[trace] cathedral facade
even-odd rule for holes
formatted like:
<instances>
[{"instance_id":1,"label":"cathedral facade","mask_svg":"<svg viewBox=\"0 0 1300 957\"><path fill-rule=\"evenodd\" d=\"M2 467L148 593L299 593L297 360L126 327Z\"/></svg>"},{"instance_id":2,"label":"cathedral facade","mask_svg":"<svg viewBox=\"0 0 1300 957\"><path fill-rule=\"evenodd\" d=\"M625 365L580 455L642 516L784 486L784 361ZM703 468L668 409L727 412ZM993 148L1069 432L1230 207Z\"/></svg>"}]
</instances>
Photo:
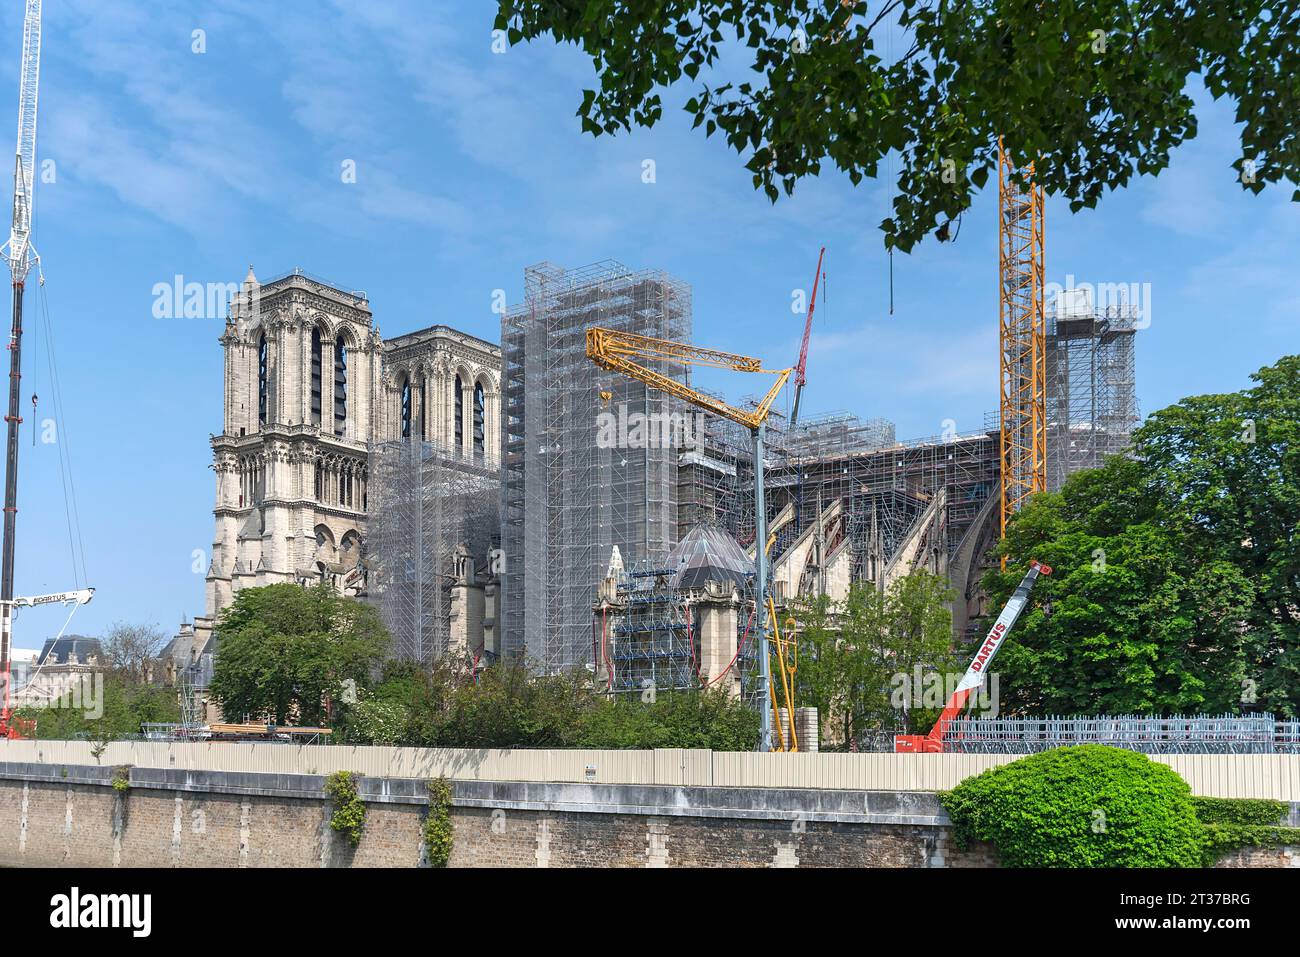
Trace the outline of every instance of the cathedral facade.
<instances>
[{"instance_id":1,"label":"cathedral facade","mask_svg":"<svg viewBox=\"0 0 1300 957\"><path fill-rule=\"evenodd\" d=\"M363 559L371 499L371 462L377 446L404 440L428 442L450 455L490 469L500 465L501 353L497 345L441 325L386 340L382 339L364 293L344 289L296 271L261 284L251 270L232 300L221 344L224 350L224 404L222 433L211 437L215 478L215 531L206 583L206 615L195 622L200 641L241 588L285 582L329 581L346 594L364 592L366 569Z\"/></svg>"}]
</instances>

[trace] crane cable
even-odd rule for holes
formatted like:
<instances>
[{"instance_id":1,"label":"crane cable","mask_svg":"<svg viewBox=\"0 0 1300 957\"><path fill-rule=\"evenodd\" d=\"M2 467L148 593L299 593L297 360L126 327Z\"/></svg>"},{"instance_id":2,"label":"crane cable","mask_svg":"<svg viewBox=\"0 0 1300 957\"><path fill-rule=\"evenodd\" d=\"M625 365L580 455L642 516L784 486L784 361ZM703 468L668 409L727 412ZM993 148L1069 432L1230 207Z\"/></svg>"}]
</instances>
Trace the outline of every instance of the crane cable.
<instances>
[{"instance_id":1,"label":"crane cable","mask_svg":"<svg viewBox=\"0 0 1300 957\"><path fill-rule=\"evenodd\" d=\"M54 424L56 429L54 443L58 452L60 476L64 499L65 520L67 527L74 582L78 588L87 580L85 556L73 470L70 443L63 404L61 384L58 373L54 336L43 272L38 282L39 322L43 324L49 386L53 395ZM37 423L33 422L33 438Z\"/></svg>"}]
</instances>

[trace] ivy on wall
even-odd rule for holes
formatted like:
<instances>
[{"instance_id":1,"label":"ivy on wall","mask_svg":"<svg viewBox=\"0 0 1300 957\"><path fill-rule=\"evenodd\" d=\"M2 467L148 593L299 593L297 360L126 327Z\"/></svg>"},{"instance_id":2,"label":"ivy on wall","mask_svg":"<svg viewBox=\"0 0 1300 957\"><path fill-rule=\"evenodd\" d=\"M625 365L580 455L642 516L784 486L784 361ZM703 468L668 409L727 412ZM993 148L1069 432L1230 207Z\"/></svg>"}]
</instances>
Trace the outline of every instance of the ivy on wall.
<instances>
[{"instance_id":1,"label":"ivy on wall","mask_svg":"<svg viewBox=\"0 0 1300 957\"><path fill-rule=\"evenodd\" d=\"M1279 824L1288 809L1283 802L1263 799L1232 799L1193 797L1193 804L1204 829L1204 863L1210 867L1226 853L1246 847L1300 845L1300 828Z\"/></svg>"},{"instance_id":2,"label":"ivy on wall","mask_svg":"<svg viewBox=\"0 0 1300 957\"><path fill-rule=\"evenodd\" d=\"M356 785L356 773L348 771L340 771L332 774L326 779L325 792L333 801L333 811L330 822L332 829L343 833L353 847L359 846L367 815L367 810L364 803L359 797Z\"/></svg>"},{"instance_id":3,"label":"ivy on wall","mask_svg":"<svg viewBox=\"0 0 1300 957\"><path fill-rule=\"evenodd\" d=\"M450 813L452 802L452 787L444 776L428 782L429 798L429 809L423 825L423 835L430 865L436 868L442 868L448 865L454 842L454 830Z\"/></svg>"}]
</instances>

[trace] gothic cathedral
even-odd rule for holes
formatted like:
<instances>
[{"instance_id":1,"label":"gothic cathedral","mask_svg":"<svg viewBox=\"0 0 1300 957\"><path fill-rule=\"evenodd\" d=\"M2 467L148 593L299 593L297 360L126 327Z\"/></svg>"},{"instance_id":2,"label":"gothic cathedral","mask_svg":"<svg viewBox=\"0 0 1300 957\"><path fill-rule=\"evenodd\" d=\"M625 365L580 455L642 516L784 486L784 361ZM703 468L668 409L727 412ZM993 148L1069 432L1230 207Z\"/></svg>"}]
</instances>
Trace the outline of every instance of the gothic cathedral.
<instances>
[{"instance_id":1,"label":"gothic cathedral","mask_svg":"<svg viewBox=\"0 0 1300 957\"><path fill-rule=\"evenodd\" d=\"M215 534L206 581L206 616L195 621L199 648L204 646L216 618L241 588L283 582L329 581L346 594L362 593L372 455L377 444L411 438L426 441L491 469L500 464L501 351L497 345L440 325L385 341L380 336L364 293L347 291L296 270L262 285L251 269L232 301L221 343L225 351L223 432L211 438L215 476Z\"/></svg>"}]
</instances>

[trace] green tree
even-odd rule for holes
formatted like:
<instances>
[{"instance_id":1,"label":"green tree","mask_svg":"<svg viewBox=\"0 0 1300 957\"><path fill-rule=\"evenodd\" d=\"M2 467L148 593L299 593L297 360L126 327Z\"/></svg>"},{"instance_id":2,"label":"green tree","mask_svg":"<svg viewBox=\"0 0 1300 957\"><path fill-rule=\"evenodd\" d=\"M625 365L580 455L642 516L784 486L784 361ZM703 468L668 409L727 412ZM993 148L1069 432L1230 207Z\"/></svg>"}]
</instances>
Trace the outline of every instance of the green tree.
<instances>
[{"instance_id":1,"label":"green tree","mask_svg":"<svg viewBox=\"0 0 1300 957\"><path fill-rule=\"evenodd\" d=\"M879 650L887 645L885 598L873 585L854 583L843 602L836 604L824 595L807 600L796 611L799 633L798 691L796 697L800 705L818 708L821 737L826 742L855 740L867 726L875 723L888 709L889 666L881 660Z\"/></svg>"},{"instance_id":2,"label":"green tree","mask_svg":"<svg viewBox=\"0 0 1300 957\"><path fill-rule=\"evenodd\" d=\"M632 4L615 0L500 0L496 24L514 44L545 36L579 46L592 60L599 86L585 91L578 111L584 131L595 135L652 126L663 117L663 91L687 78L692 88L683 108L709 136L720 132L770 199L832 165L855 183L875 177L888 154L899 157L893 215L882 222L886 245L908 250L928 231L959 216L991 177L1000 135L1017 163L1034 161L1034 178L1049 194L1065 196L1074 210L1095 205L1105 191L1125 186L1134 173L1153 176L1168 166L1172 150L1198 132L1188 81L1197 74L1213 96L1236 102L1243 157L1234 164L1240 187L1259 192L1266 182L1300 182L1300 146L1293 123L1300 97L1300 51L1295 44L1296 5L1252 0L1099 0L1088 3L953 3L940 0L690 0ZM732 79L747 56L754 79Z\"/></svg>"},{"instance_id":3,"label":"green tree","mask_svg":"<svg viewBox=\"0 0 1300 957\"><path fill-rule=\"evenodd\" d=\"M283 725L291 717L303 724L321 724L332 704L339 701L349 679L360 689L367 687L389 644L389 636L373 606L339 595L325 583L307 589L289 583L240 590L217 626L217 651L210 691L227 718L261 717Z\"/></svg>"},{"instance_id":4,"label":"green tree","mask_svg":"<svg viewBox=\"0 0 1300 957\"><path fill-rule=\"evenodd\" d=\"M1007 571L992 571L984 580L996 606L1008 597L1032 557L1048 562L1055 572L1036 587L1030 604L998 657L1004 703L1026 713L1178 713L1234 711L1257 706L1290 716L1300 712L1300 448L1300 357L1286 357L1255 375L1256 386L1238 393L1193 397L1153 414L1135 434L1132 457L1112 457L1098 469L1072 475L1059 494L1038 496L1013 518L1001 551L1009 557Z\"/></svg>"},{"instance_id":5,"label":"green tree","mask_svg":"<svg viewBox=\"0 0 1300 957\"><path fill-rule=\"evenodd\" d=\"M959 670L953 647L951 604L954 594L946 579L923 569L916 569L894 582L888 592L885 606L888 644L878 650L880 665L891 667L894 675L890 706L896 708L900 689L908 691L906 704L898 718L906 734L927 731L932 727L964 668Z\"/></svg>"},{"instance_id":6,"label":"green tree","mask_svg":"<svg viewBox=\"0 0 1300 957\"><path fill-rule=\"evenodd\" d=\"M1188 549L1203 557L1209 571L1200 588L1210 600L1218 590L1249 604L1240 613L1240 647L1247 659L1246 675L1248 695L1273 710L1293 716L1300 714L1300 356L1287 356L1251 376L1257 385L1241 392L1190 398L1152 415L1137 437L1136 450L1149 472L1148 488L1161 515L1182 531Z\"/></svg>"}]
</instances>

